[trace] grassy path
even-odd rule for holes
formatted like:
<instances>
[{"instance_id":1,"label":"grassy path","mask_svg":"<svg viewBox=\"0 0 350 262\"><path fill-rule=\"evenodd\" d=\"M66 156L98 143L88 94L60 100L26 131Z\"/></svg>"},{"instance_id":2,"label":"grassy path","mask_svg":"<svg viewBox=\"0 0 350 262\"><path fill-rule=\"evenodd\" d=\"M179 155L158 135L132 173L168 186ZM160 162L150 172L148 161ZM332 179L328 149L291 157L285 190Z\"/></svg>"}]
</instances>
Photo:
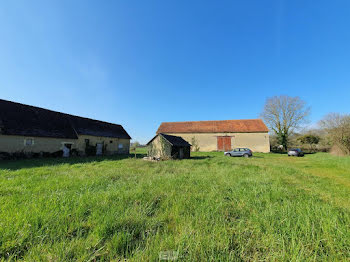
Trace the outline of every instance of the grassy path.
<instances>
[{"instance_id":1,"label":"grassy path","mask_svg":"<svg viewBox=\"0 0 350 262\"><path fill-rule=\"evenodd\" d=\"M308 155L303 158L295 158L291 157L287 158L283 155L279 157L277 154L278 161L274 161L274 163L269 162L265 163L273 169L284 170L282 172L285 176L286 181L306 190L311 194L316 194L324 200L328 201L333 205L337 205L341 207L350 208L350 158L342 158L336 157L326 154L318 153L320 154Z\"/></svg>"},{"instance_id":2,"label":"grassy path","mask_svg":"<svg viewBox=\"0 0 350 262\"><path fill-rule=\"evenodd\" d=\"M148 162L140 159L96 158L61 160L29 160L17 162L0 162L0 258L4 260L49 261L82 261L127 259L131 261L158 261L160 251L177 251L180 261L350 261L350 159L333 157L327 154L308 155L303 158L289 158L285 155L269 154L258 154L251 159L225 157L218 153L195 153L193 159L180 161Z\"/></svg>"}]
</instances>

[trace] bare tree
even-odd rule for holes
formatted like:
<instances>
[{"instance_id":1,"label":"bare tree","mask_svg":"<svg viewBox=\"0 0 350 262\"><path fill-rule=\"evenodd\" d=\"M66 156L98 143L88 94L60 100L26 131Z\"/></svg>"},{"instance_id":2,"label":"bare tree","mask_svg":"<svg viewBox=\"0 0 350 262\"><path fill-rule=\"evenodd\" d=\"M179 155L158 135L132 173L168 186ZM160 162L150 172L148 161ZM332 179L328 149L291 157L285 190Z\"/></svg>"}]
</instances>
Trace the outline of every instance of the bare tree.
<instances>
[{"instance_id":1,"label":"bare tree","mask_svg":"<svg viewBox=\"0 0 350 262\"><path fill-rule=\"evenodd\" d=\"M327 115L320 121L320 124L324 129L327 133L330 139L333 144L338 146L345 154L350 154L350 115L343 115L336 113L331 113Z\"/></svg>"},{"instance_id":2,"label":"bare tree","mask_svg":"<svg viewBox=\"0 0 350 262\"><path fill-rule=\"evenodd\" d=\"M310 112L310 108L306 106L306 102L298 97L280 96L276 96L267 99L261 116L270 129L275 133L278 139L278 142L282 145L284 149L287 149L290 135L295 129L299 128L302 124L306 123Z\"/></svg>"},{"instance_id":3,"label":"bare tree","mask_svg":"<svg viewBox=\"0 0 350 262\"><path fill-rule=\"evenodd\" d=\"M198 140L194 137L192 137L191 140L191 146L192 144L191 150L197 152L200 150L199 143L198 145Z\"/></svg>"}]
</instances>

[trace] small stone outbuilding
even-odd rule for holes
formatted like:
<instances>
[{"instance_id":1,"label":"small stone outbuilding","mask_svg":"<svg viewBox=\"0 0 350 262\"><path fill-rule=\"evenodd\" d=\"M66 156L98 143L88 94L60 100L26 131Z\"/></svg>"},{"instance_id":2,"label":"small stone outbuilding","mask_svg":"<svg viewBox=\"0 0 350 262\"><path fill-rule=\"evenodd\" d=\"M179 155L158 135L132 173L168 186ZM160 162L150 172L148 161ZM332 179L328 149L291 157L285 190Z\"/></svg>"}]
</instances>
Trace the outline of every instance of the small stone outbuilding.
<instances>
[{"instance_id":1,"label":"small stone outbuilding","mask_svg":"<svg viewBox=\"0 0 350 262\"><path fill-rule=\"evenodd\" d=\"M178 136L168 135L160 133L153 138L147 143L148 149L148 156L161 159L186 159L190 158L191 145L181 137Z\"/></svg>"}]
</instances>

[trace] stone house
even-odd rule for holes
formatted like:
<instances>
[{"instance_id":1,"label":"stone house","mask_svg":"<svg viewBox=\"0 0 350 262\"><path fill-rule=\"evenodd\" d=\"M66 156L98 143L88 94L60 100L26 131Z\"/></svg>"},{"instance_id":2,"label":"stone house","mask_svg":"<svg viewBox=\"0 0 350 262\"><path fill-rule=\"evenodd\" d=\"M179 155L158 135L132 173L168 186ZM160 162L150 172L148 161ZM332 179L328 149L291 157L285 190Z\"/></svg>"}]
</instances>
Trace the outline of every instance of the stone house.
<instances>
[{"instance_id":1,"label":"stone house","mask_svg":"<svg viewBox=\"0 0 350 262\"><path fill-rule=\"evenodd\" d=\"M261 119L251 119L247 120L233 120L211 121L200 121L178 122L162 122L157 131L157 134L163 133L164 134L179 136L188 142L192 144L192 149L195 150L196 148L200 151L227 151L233 148L239 147L248 148L255 152L263 152L265 153L270 152L269 130Z\"/></svg>"},{"instance_id":2,"label":"stone house","mask_svg":"<svg viewBox=\"0 0 350 262\"><path fill-rule=\"evenodd\" d=\"M7 154L14 154L18 153L27 154L47 154L58 153L68 148L70 152L74 152L79 155L86 155L88 151L96 155L107 154L128 154L130 145L131 138L121 125L114 124L58 112L36 107L13 102L0 99L0 153Z\"/></svg>"}]
</instances>

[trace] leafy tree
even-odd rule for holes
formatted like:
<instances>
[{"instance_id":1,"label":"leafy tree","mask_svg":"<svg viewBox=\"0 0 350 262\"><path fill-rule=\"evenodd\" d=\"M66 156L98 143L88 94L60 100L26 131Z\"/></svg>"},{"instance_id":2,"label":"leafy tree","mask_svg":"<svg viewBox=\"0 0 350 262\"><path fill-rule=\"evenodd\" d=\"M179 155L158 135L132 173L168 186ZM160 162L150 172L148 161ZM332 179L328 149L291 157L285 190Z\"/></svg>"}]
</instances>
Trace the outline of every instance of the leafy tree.
<instances>
[{"instance_id":1,"label":"leafy tree","mask_svg":"<svg viewBox=\"0 0 350 262\"><path fill-rule=\"evenodd\" d=\"M306 104L303 100L298 97L280 96L276 96L267 99L262 113L261 115L263 119L268 126L274 133L277 137L279 144L282 145L285 150L288 149L289 137L294 130L298 128L304 123L306 123L310 112L310 108L306 106Z\"/></svg>"},{"instance_id":2,"label":"leafy tree","mask_svg":"<svg viewBox=\"0 0 350 262\"><path fill-rule=\"evenodd\" d=\"M316 135L311 134L307 134L303 136L302 136L297 139L299 141L303 144L308 144L310 146L310 150L313 150L313 146L318 144L320 140L320 137Z\"/></svg>"}]
</instances>

